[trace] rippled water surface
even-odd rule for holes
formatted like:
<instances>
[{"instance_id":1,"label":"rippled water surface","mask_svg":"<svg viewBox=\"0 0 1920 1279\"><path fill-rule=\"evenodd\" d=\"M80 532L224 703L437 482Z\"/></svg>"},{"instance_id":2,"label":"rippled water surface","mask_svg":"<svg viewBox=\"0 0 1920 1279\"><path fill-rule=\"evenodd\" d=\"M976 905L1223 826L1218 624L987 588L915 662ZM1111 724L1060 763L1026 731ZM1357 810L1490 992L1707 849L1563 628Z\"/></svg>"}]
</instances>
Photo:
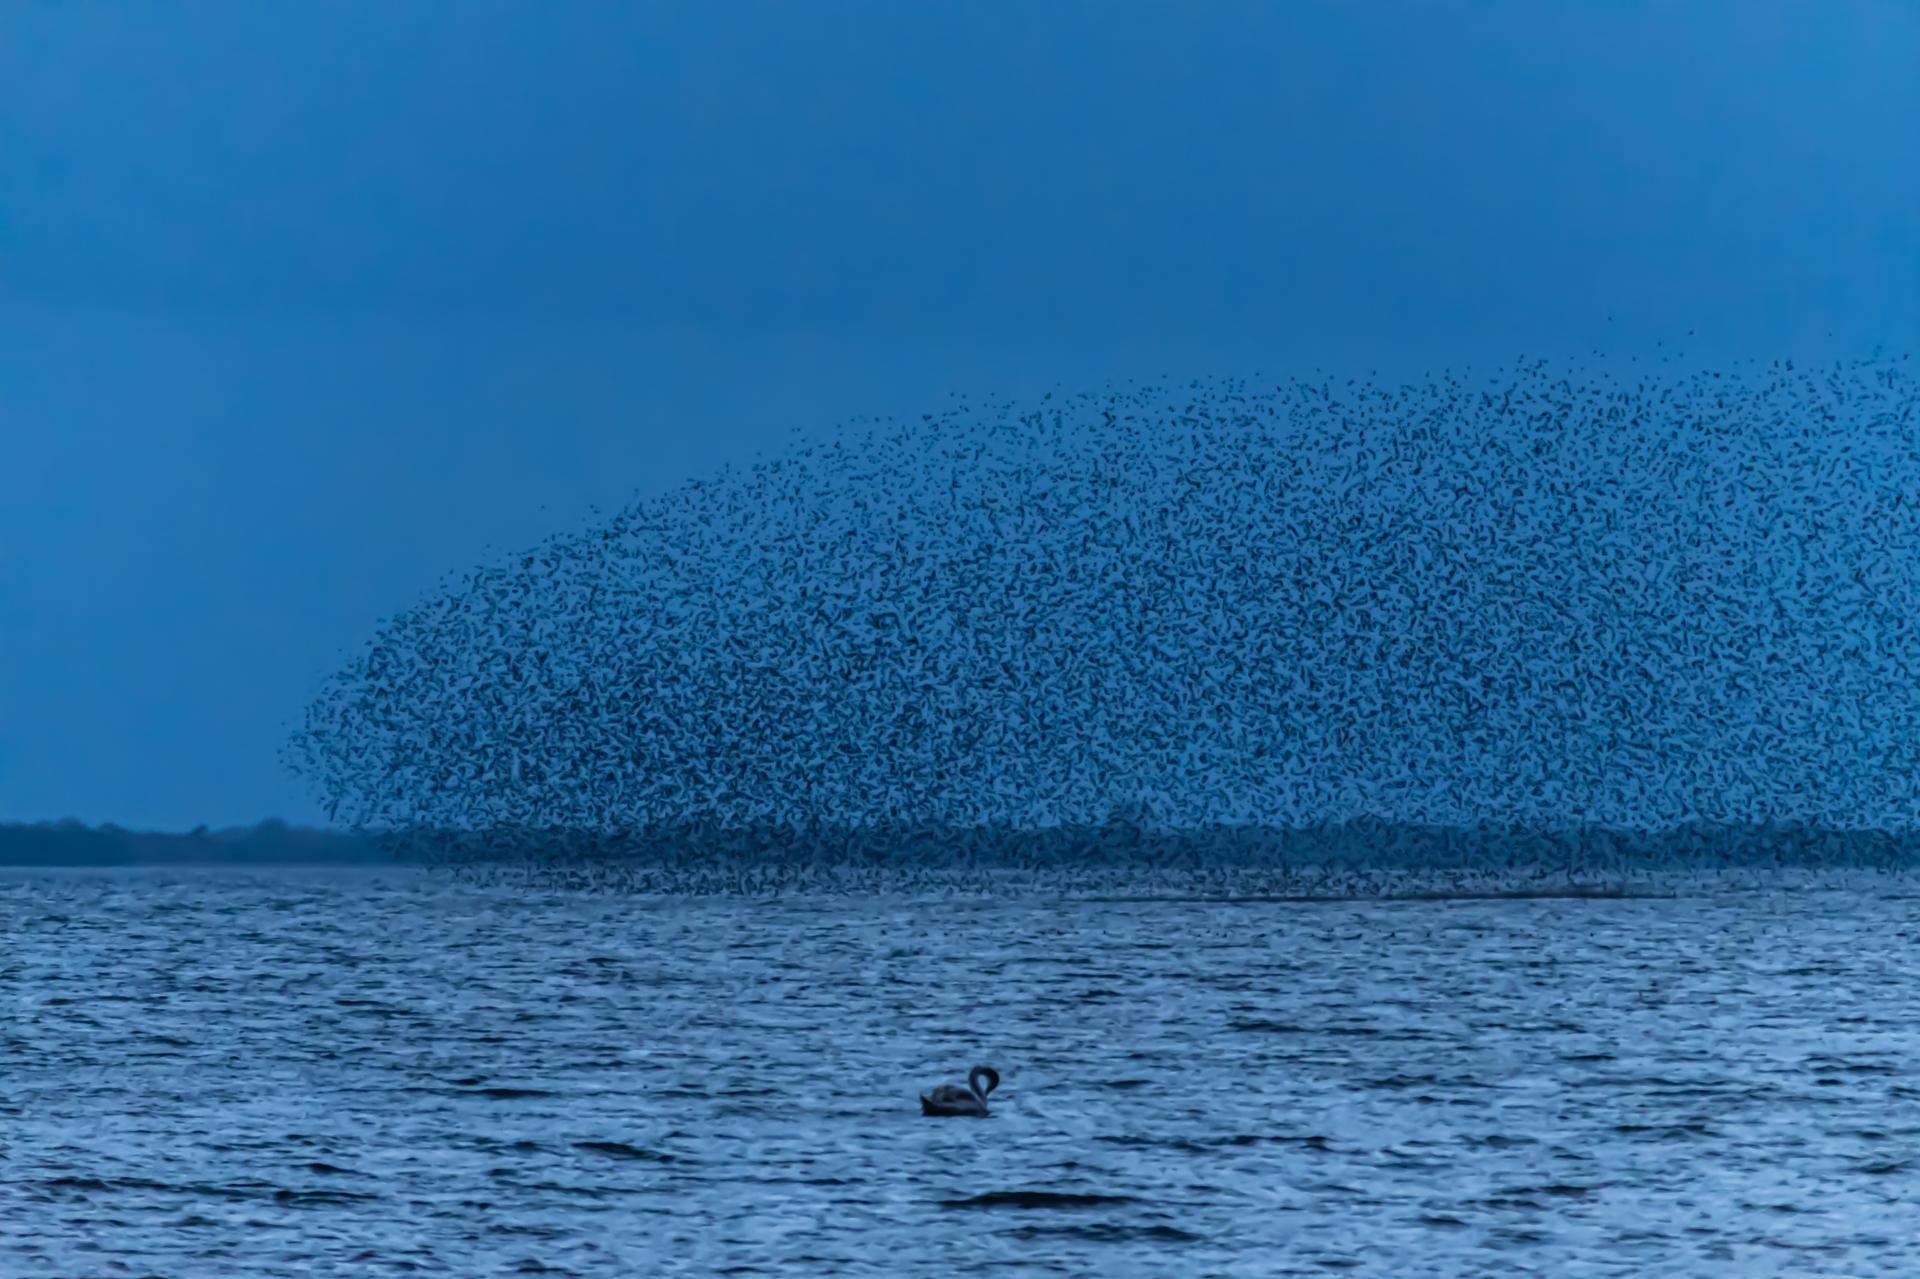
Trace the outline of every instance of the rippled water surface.
<instances>
[{"instance_id":1,"label":"rippled water surface","mask_svg":"<svg viewBox=\"0 0 1920 1279\"><path fill-rule=\"evenodd\" d=\"M1920 1271L1920 901L1816 892L1707 899L1362 903L623 899L466 887L400 872L0 871L0 1272L7 1275L962 1274L1912 1274ZM988 1121L922 1119L915 1094L981 1061L1005 1077Z\"/></svg>"}]
</instances>

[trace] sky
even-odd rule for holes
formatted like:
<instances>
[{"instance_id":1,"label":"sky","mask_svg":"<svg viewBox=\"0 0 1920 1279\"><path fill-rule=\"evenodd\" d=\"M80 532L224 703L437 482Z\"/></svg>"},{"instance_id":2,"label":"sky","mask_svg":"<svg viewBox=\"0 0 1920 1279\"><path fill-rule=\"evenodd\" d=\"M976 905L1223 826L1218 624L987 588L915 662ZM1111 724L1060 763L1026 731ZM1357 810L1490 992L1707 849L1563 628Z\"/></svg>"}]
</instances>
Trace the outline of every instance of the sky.
<instances>
[{"instance_id":1,"label":"sky","mask_svg":"<svg viewBox=\"0 0 1920 1279\"><path fill-rule=\"evenodd\" d=\"M100 3L19 0L0 9L0 820L78 819L171 830L318 815L277 749L322 681L385 618L465 569L725 464L743 464L864 415L917 413L957 391L1018 395L1138 377L1381 369L1395 375L1532 354L1626 360L1677 348L1702 361L1920 349L1920 6L1900 0L1336 2L600 3L572 0Z\"/></svg>"}]
</instances>

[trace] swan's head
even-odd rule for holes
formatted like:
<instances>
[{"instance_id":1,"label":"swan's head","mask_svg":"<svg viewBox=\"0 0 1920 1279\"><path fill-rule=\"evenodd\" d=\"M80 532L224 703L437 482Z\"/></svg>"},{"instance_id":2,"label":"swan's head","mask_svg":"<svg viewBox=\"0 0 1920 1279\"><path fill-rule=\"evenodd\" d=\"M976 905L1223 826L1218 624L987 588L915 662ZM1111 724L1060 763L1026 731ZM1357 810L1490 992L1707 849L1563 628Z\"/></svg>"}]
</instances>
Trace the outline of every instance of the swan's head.
<instances>
[{"instance_id":1,"label":"swan's head","mask_svg":"<svg viewBox=\"0 0 1920 1279\"><path fill-rule=\"evenodd\" d=\"M969 1072L968 1083L971 1090L983 1097L999 1086L1000 1078L996 1070L990 1066L978 1065ZM984 1088L980 1081L984 1078Z\"/></svg>"}]
</instances>

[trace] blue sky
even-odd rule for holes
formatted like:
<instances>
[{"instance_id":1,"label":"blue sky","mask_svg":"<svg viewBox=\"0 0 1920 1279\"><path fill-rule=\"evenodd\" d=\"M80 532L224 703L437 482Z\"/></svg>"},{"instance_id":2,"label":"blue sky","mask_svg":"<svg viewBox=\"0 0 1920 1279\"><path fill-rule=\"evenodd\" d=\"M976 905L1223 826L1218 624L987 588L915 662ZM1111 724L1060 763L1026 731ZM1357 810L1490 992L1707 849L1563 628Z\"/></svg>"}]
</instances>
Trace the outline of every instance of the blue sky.
<instances>
[{"instance_id":1,"label":"blue sky","mask_svg":"<svg viewBox=\"0 0 1920 1279\"><path fill-rule=\"evenodd\" d=\"M0 819L77 817L164 828L316 815L274 757L281 735L338 657L444 576L626 500L866 413L916 412L954 390L1015 392L1134 376L1377 368L1397 373L1531 353L1630 360L1663 341L1705 360L1920 347L1920 8L1904 3L1001 3L381 3L16 4L0 12Z\"/></svg>"}]
</instances>

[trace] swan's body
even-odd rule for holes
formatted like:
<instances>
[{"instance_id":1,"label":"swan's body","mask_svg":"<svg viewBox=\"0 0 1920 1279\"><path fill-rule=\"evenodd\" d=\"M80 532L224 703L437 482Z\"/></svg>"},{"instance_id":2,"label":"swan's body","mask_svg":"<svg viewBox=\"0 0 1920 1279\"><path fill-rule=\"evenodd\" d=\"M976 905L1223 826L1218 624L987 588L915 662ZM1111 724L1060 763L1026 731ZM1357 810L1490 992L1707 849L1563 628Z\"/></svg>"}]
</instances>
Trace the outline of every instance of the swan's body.
<instances>
[{"instance_id":1,"label":"swan's body","mask_svg":"<svg viewBox=\"0 0 1920 1279\"><path fill-rule=\"evenodd\" d=\"M963 1088L949 1084L940 1085L921 1097L922 1114L928 1116L987 1117L989 1113L986 1098L1000 1083L998 1073L991 1066L975 1066L969 1073L967 1086ZM985 1086L980 1085L984 1078Z\"/></svg>"}]
</instances>

